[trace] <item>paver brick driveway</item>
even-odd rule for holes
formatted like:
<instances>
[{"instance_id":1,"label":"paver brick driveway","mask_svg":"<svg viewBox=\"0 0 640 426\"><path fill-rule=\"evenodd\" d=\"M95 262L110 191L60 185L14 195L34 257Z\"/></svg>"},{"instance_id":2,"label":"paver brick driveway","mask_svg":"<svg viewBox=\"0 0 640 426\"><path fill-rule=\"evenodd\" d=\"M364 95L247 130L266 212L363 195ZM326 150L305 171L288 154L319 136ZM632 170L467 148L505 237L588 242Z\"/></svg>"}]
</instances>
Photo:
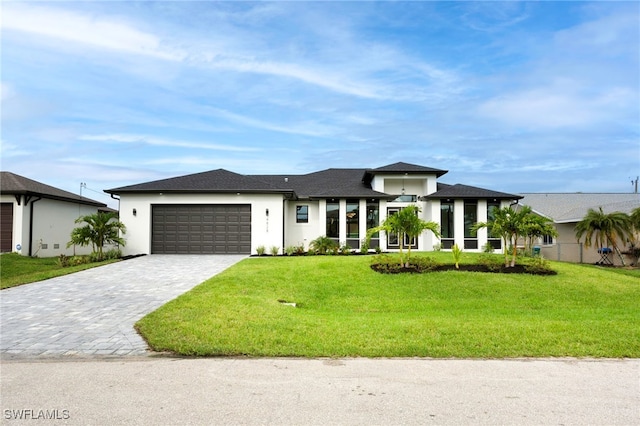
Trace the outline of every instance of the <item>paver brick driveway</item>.
<instances>
[{"instance_id":1,"label":"paver brick driveway","mask_svg":"<svg viewBox=\"0 0 640 426\"><path fill-rule=\"evenodd\" d=\"M242 255L151 255L131 259L40 282L7 289L0 292L0 355L4 358L16 357L78 355L142 355L147 353L147 345L133 328L135 322L148 313L246 257Z\"/></svg>"}]
</instances>

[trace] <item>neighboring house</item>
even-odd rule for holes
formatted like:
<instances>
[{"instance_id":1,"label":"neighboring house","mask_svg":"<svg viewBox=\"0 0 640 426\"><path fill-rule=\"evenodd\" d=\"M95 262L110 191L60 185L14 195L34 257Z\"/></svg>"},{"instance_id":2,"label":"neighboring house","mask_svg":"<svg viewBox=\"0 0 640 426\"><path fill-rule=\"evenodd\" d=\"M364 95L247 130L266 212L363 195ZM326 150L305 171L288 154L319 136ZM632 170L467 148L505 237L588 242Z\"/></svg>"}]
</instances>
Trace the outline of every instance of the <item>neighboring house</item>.
<instances>
[{"instance_id":1,"label":"neighboring house","mask_svg":"<svg viewBox=\"0 0 640 426\"><path fill-rule=\"evenodd\" d=\"M538 242L543 256L548 259L583 263L596 263L601 261L602 253L597 252L601 247L593 247L588 248L584 246L584 235L579 242L576 238L575 225L585 217L589 209L597 210L602 207L604 213L621 212L630 214L633 209L640 207L640 194L628 193L522 193L523 198L518 203L531 207L534 213L547 218L552 221L558 233L558 238L545 237ZM614 252L606 256L606 260L616 264L620 264L619 257ZM618 241L617 244L621 251L626 251L629 246L629 241ZM625 262L631 261L632 257L626 256Z\"/></svg>"},{"instance_id":2,"label":"neighboring house","mask_svg":"<svg viewBox=\"0 0 640 426\"><path fill-rule=\"evenodd\" d=\"M10 172L0 172L0 252L18 252L27 256L53 257L62 254L90 254L91 247L67 247L72 230L79 225L74 222L78 217L95 213L102 210L109 210L105 204L47 185Z\"/></svg>"},{"instance_id":3,"label":"neighboring house","mask_svg":"<svg viewBox=\"0 0 640 426\"><path fill-rule=\"evenodd\" d=\"M521 196L463 185L446 185L436 181L448 171L404 163L397 163L373 169L329 169L302 175L242 175L222 169L106 190L105 192L120 196L120 219L127 227L125 250L127 254L255 253L258 247L283 249L290 246L304 246L307 250L310 242L320 236L327 236L354 249L359 249L368 229L377 226L388 216L411 204L420 206L422 219L442 224L442 241L428 231L415 240L404 242L417 250L432 250L437 243L446 249L456 244L470 251L480 251L486 243L500 249L500 240L487 238L486 229L473 236L469 230L474 223L487 220L493 209L515 203ZM372 239L371 247L394 251L400 247L395 235L380 235Z\"/></svg>"}]
</instances>

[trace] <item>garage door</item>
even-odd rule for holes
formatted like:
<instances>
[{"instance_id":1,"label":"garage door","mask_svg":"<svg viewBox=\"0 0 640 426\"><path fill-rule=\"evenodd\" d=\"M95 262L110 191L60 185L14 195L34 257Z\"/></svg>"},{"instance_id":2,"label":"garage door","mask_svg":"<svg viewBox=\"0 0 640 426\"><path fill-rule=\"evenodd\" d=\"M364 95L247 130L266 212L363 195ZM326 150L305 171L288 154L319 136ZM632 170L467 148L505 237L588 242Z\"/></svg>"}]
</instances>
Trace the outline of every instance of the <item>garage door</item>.
<instances>
[{"instance_id":1,"label":"garage door","mask_svg":"<svg viewBox=\"0 0 640 426\"><path fill-rule=\"evenodd\" d=\"M0 252L11 252L12 250L13 211L13 203L0 203Z\"/></svg>"},{"instance_id":2,"label":"garage door","mask_svg":"<svg viewBox=\"0 0 640 426\"><path fill-rule=\"evenodd\" d=\"M152 205L152 247L151 252L155 254L250 254L251 248L251 205Z\"/></svg>"}]
</instances>

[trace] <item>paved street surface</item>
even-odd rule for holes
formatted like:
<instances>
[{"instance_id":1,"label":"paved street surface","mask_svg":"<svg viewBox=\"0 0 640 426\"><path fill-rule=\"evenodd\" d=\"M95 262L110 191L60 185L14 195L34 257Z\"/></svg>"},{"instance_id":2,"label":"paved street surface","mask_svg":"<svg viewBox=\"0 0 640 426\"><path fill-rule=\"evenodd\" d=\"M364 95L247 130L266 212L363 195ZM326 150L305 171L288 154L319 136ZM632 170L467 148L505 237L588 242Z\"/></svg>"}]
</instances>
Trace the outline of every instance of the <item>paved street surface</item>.
<instances>
[{"instance_id":1,"label":"paved street surface","mask_svg":"<svg viewBox=\"0 0 640 426\"><path fill-rule=\"evenodd\" d=\"M7 357L99 355L141 355L146 353L147 345L133 328L134 323L148 313L246 257L240 255L190 256L151 255L131 259L40 282L0 291L0 356Z\"/></svg>"},{"instance_id":2,"label":"paved street surface","mask_svg":"<svg viewBox=\"0 0 640 426\"><path fill-rule=\"evenodd\" d=\"M350 359L189 359L134 357L106 360L93 359L70 361L70 356L57 360L3 361L1 365L2 424L145 425L362 425L636 425L640 424L640 360L506 360ZM49 421L31 419L48 415L60 419Z\"/></svg>"}]
</instances>

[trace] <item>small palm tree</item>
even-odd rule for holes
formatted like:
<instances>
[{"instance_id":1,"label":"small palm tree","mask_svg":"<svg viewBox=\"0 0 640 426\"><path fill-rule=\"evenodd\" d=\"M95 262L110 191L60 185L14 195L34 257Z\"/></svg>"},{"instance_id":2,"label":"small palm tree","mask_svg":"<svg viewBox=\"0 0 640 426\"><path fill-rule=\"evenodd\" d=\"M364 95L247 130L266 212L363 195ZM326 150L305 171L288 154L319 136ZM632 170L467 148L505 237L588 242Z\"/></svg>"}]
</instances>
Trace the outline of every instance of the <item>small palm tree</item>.
<instances>
[{"instance_id":1,"label":"small palm tree","mask_svg":"<svg viewBox=\"0 0 640 426\"><path fill-rule=\"evenodd\" d=\"M578 241L585 235L585 246L589 247L593 244L599 248L608 247L610 244L618 255L623 266L625 265L624 259L617 245L618 240L624 241L627 235L631 234L632 230L632 222L630 216L621 212L604 213L601 206L599 210L589 209L585 217L575 226L576 236Z\"/></svg>"},{"instance_id":2,"label":"small palm tree","mask_svg":"<svg viewBox=\"0 0 640 426\"><path fill-rule=\"evenodd\" d=\"M124 224L116 219L118 214L114 212L98 212L94 214L82 216L75 220L76 223L86 223L86 226L75 228L71 234L71 240L67 245L67 247L74 245L86 246L92 244L92 251L97 253L99 259L103 259L103 246L106 244L114 244L125 245L125 240L118 234L127 232Z\"/></svg>"},{"instance_id":3,"label":"small palm tree","mask_svg":"<svg viewBox=\"0 0 640 426\"><path fill-rule=\"evenodd\" d=\"M402 265L408 266L411 253L411 245L408 246L406 260L403 255L403 245L405 236L410 239L416 238L424 232L428 230L434 233L438 237L440 237L439 226L437 223L420 219L418 215L420 208L415 205L411 205L404 208L395 214L388 216L380 226L368 230L367 235L367 240L369 240L373 234L380 231L384 231L389 234L393 234L397 235L399 242L399 252Z\"/></svg>"},{"instance_id":4,"label":"small palm tree","mask_svg":"<svg viewBox=\"0 0 640 426\"><path fill-rule=\"evenodd\" d=\"M517 211L510 207L506 207L495 210L493 219L489 221L476 223L472 228L472 232L476 233L480 228L487 228L490 234L494 237L503 239L503 250L505 257L505 266L515 266L517 257L517 242L519 237L527 235L525 225L532 212L529 206L523 206ZM509 247L512 251L511 259L509 259Z\"/></svg>"}]
</instances>

